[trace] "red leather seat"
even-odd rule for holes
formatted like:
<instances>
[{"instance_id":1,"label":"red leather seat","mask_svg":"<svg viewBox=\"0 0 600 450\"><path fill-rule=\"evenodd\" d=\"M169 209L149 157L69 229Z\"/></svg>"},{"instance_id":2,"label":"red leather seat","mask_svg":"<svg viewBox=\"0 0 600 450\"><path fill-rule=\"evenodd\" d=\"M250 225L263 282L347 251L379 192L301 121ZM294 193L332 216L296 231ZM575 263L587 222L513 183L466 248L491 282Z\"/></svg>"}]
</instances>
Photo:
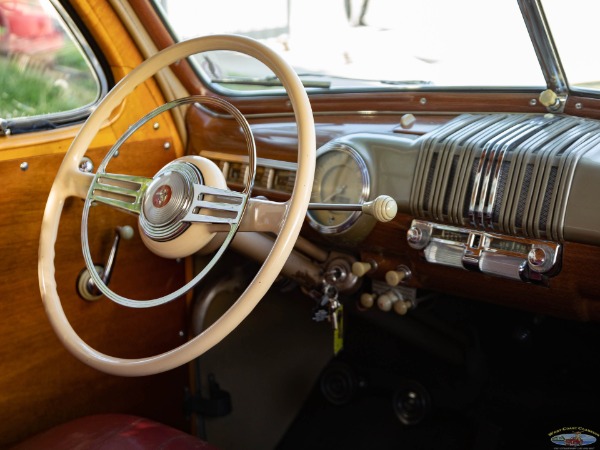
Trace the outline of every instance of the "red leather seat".
<instances>
[{"instance_id":1,"label":"red leather seat","mask_svg":"<svg viewBox=\"0 0 600 450\"><path fill-rule=\"evenodd\" d=\"M74 449L87 450L139 450L143 449L178 450L196 449L209 450L217 450L216 448L197 438L175 429L150 420L128 415L114 414L108 414L80 418L54 428L32 438L16 446L14 450L36 450L40 449L49 450L70 450Z\"/></svg>"}]
</instances>

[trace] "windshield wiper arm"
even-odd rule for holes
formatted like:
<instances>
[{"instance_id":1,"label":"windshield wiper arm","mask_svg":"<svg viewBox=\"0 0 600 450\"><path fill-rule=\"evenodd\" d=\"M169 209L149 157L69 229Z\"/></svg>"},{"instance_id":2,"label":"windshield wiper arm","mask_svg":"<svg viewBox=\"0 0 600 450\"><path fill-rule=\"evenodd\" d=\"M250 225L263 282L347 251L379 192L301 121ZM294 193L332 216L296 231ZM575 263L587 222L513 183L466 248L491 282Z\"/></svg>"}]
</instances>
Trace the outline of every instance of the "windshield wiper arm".
<instances>
[{"instance_id":1,"label":"windshield wiper arm","mask_svg":"<svg viewBox=\"0 0 600 450\"><path fill-rule=\"evenodd\" d=\"M433 83L432 81L420 80L379 80L379 82L383 84L396 85L428 85L432 85Z\"/></svg>"},{"instance_id":2,"label":"windshield wiper arm","mask_svg":"<svg viewBox=\"0 0 600 450\"><path fill-rule=\"evenodd\" d=\"M259 78L239 77L225 77L221 78L210 79L212 83L225 84L234 84L269 87L279 87L283 86L280 80L274 77ZM301 80L305 88L318 88L329 89L332 83L328 81Z\"/></svg>"}]
</instances>

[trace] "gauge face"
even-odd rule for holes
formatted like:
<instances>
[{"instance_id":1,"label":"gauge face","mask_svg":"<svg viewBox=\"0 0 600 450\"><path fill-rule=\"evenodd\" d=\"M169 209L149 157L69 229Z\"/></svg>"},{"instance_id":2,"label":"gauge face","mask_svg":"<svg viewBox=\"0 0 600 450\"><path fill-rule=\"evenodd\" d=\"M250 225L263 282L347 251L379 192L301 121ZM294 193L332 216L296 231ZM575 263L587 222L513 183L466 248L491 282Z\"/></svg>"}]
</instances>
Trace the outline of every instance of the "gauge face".
<instances>
[{"instance_id":1,"label":"gauge face","mask_svg":"<svg viewBox=\"0 0 600 450\"><path fill-rule=\"evenodd\" d=\"M365 162L353 148L339 144L318 153L311 200L312 203L353 204L363 204L368 197L370 188L368 172ZM335 233L340 232L348 228L357 220L361 213L356 211L310 210L308 214L309 222L313 227L323 233Z\"/></svg>"}]
</instances>

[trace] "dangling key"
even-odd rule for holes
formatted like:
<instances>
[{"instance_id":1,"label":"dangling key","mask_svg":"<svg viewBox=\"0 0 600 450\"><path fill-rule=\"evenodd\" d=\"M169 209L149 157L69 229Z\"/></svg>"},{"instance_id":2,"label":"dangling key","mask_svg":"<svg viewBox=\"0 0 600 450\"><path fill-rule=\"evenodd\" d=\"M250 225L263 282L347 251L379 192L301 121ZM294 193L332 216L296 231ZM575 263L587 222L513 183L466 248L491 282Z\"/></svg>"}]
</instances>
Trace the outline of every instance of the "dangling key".
<instances>
[{"instance_id":1,"label":"dangling key","mask_svg":"<svg viewBox=\"0 0 600 450\"><path fill-rule=\"evenodd\" d=\"M337 330L339 325L338 320L338 310L341 306L340 302L337 299L337 294L336 297L329 300L329 319L331 323L334 330Z\"/></svg>"}]
</instances>

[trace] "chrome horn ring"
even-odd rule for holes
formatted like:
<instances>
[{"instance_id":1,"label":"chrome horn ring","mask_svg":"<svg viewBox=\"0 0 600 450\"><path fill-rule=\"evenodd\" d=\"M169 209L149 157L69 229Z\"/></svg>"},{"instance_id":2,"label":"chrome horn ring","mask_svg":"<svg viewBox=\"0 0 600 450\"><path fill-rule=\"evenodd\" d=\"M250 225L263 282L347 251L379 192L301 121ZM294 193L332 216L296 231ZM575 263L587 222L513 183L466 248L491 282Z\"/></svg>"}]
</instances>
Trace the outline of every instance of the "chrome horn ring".
<instances>
[{"instance_id":1,"label":"chrome horn ring","mask_svg":"<svg viewBox=\"0 0 600 450\"><path fill-rule=\"evenodd\" d=\"M256 168L256 146L250 126L239 110L228 102L219 98L196 95L168 102L141 118L120 137L99 165L84 202L81 230L82 250L86 266L95 285L109 299L124 306L135 308L147 308L165 304L187 293L209 273L227 249L236 234L254 187ZM94 202L99 202L139 215L140 228L153 242L167 242L180 236L194 223L216 223L229 225L229 232L221 245L204 269L183 286L167 295L155 299L135 300L119 295L106 285L95 270L89 247L88 222L90 209ZM244 133L249 155L248 174L242 193L205 186L199 169L191 163L180 160L173 161L163 168L151 179L110 174L106 172L107 165L121 149L129 137L149 121L164 112L176 107L191 104L206 104L221 108L235 118ZM224 218L201 214L207 210L223 209L218 206L219 199L227 198L224 208L232 212L228 218ZM211 202L203 200L207 195L218 199ZM126 183L140 185L137 189L131 186L121 187ZM107 184L107 180L116 181L116 185ZM122 197L131 197L131 201L125 201Z\"/></svg>"}]
</instances>

